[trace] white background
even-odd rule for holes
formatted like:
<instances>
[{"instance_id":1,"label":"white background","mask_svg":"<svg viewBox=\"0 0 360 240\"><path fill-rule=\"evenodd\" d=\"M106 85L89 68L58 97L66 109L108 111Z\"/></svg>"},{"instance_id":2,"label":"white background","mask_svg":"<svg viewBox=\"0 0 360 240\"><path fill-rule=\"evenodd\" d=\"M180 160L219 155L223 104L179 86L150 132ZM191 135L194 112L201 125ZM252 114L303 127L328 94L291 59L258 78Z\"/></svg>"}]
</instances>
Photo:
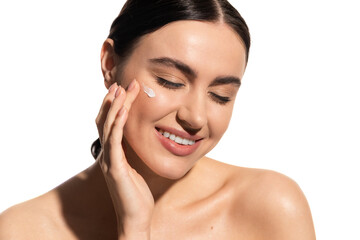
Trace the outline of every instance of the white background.
<instances>
[{"instance_id":1,"label":"white background","mask_svg":"<svg viewBox=\"0 0 360 240\"><path fill-rule=\"evenodd\" d=\"M252 45L249 63L237 100L231 124L222 141L209 156L240 166L272 169L289 176L299 183L307 197L311 207L318 239L360 239L358 228L360 224L359 168L355 164L360 158L360 93L360 54L359 13L356 1L306 0L301 1L277 0L272 1L236 0L232 2L247 21L252 35ZM21 0L0 2L0 153L0 212L12 205L48 191L93 163L89 148L97 134L94 121L106 90L103 84L99 61L100 48L107 35L111 23L123 5L123 1L30 1Z\"/></svg>"}]
</instances>

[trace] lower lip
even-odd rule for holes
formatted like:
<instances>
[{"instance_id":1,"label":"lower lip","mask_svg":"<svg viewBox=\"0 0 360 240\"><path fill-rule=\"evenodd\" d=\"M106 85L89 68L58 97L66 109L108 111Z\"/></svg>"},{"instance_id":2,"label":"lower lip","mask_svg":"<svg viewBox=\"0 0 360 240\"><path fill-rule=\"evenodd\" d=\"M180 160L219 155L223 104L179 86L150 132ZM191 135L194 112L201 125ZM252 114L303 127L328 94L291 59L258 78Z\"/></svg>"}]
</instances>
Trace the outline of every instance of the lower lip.
<instances>
[{"instance_id":1,"label":"lower lip","mask_svg":"<svg viewBox=\"0 0 360 240\"><path fill-rule=\"evenodd\" d=\"M155 129L156 135L160 141L160 142L168 151L177 156L186 156L191 154L196 151L196 150L200 144L201 140L195 142L195 144L191 145L184 145L178 144L175 142L165 137L159 132Z\"/></svg>"}]
</instances>

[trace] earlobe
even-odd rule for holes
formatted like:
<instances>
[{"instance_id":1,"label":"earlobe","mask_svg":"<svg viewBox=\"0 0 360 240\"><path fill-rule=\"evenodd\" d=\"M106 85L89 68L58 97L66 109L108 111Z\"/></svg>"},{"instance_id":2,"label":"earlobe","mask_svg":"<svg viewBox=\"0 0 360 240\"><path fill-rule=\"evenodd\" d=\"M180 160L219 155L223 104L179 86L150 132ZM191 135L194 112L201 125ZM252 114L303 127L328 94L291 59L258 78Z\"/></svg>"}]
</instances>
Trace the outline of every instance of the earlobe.
<instances>
[{"instance_id":1,"label":"earlobe","mask_svg":"<svg viewBox=\"0 0 360 240\"><path fill-rule=\"evenodd\" d=\"M107 89L108 88L117 80L115 79L116 73L116 65L117 67L116 58L117 56L114 50L114 44L113 40L108 38L103 44L101 51L101 67L104 78L104 83Z\"/></svg>"}]
</instances>

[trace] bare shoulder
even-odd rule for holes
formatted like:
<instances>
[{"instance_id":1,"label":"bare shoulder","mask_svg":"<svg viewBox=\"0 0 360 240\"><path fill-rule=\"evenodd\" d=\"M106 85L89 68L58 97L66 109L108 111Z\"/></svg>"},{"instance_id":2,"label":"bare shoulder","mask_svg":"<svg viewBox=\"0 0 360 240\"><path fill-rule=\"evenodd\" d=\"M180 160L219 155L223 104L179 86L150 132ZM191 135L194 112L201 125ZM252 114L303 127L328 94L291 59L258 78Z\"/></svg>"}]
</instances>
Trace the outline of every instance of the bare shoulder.
<instances>
[{"instance_id":1,"label":"bare shoulder","mask_svg":"<svg viewBox=\"0 0 360 240\"><path fill-rule=\"evenodd\" d=\"M208 169L207 175L212 176L216 176L216 181L221 182L221 186L225 187L232 200L229 208L230 222L234 224L233 227L235 236L241 236L246 239L265 239L269 240L274 239L299 240L311 240L315 239L315 235L313 223L309 205L304 194L298 184L290 178L278 172L268 170L238 167L207 158L205 162Z\"/></svg>"},{"instance_id":2,"label":"bare shoulder","mask_svg":"<svg viewBox=\"0 0 360 240\"><path fill-rule=\"evenodd\" d=\"M289 177L277 172L267 170L243 168L239 168L237 171L238 174L233 176L233 182L239 184L238 193L235 206L236 210L236 218L240 212L249 220L248 222L252 227L256 226L254 230L259 234L258 239L284 239L288 240L307 239L311 240L315 239L315 235L313 223L309 205L304 194L297 183Z\"/></svg>"},{"instance_id":3,"label":"bare shoulder","mask_svg":"<svg viewBox=\"0 0 360 240\"><path fill-rule=\"evenodd\" d=\"M27 239L25 240L38 239L49 239L48 236L59 236L55 234L58 231L59 227L56 220L54 212L57 211L50 199L52 198L46 194L42 196L11 207L0 214L0 240L7 239L5 240L10 240L14 239L18 240Z\"/></svg>"}]
</instances>

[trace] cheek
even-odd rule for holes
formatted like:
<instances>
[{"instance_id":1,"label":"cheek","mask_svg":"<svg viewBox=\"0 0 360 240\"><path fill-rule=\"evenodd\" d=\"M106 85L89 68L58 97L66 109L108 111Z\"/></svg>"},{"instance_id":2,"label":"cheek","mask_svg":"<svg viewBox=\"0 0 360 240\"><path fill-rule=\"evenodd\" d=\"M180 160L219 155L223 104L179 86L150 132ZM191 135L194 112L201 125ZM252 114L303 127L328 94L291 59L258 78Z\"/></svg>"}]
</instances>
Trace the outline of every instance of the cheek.
<instances>
[{"instance_id":1,"label":"cheek","mask_svg":"<svg viewBox=\"0 0 360 240\"><path fill-rule=\"evenodd\" d=\"M179 102L181 97L164 88L160 86L156 86L156 83L146 83L146 86L150 87L155 93L155 97L150 98L144 91L143 87L141 87L139 94L136 99L132 105L127 122L125 126L125 132L138 132L145 129L152 130L154 126L158 121L162 120L168 121L169 124L174 123L176 112L177 106Z\"/></svg>"},{"instance_id":2,"label":"cheek","mask_svg":"<svg viewBox=\"0 0 360 240\"><path fill-rule=\"evenodd\" d=\"M213 106L213 107L209 109L208 116L208 124L210 131L210 137L217 141L219 141L223 135L226 131L229 125L229 123L231 119L232 114L233 106L221 107L217 106Z\"/></svg>"}]
</instances>

